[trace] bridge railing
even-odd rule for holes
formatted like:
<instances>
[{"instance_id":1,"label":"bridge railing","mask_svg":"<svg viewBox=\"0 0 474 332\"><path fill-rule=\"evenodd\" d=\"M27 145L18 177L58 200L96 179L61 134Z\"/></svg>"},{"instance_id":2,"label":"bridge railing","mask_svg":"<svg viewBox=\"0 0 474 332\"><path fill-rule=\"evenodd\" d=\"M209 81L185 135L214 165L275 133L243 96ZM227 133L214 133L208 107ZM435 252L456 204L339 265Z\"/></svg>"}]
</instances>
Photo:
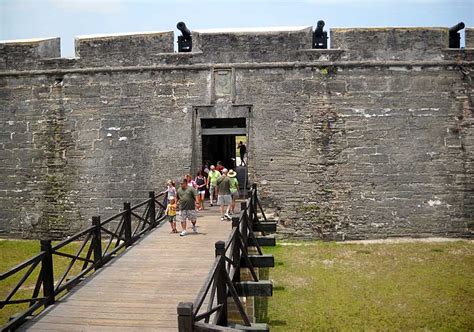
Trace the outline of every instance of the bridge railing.
<instances>
[{"instance_id":1,"label":"bridge railing","mask_svg":"<svg viewBox=\"0 0 474 332\"><path fill-rule=\"evenodd\" d=\"M259 255L264 255L257 239L254 234L253 225L260 223L257 213L260 209L263 218L266 218L257 196L257 186L253 185L248 199L241 203L241 211L239 217L232 219L232 231L226 242L221 241L215 242L215 250L216 258L208 275L194 302L181 302L178 306L178 317L179 331L235 331L239 330L228 327L228 297L232 299L245 327L252 327L251 321L240 298L242 291L239 286L241 280L240 271L242 267L248 268L253 282L259 283L258 273L249 253L249 243L252 243Z\"/></svg>"},{"instance_id":2,"label":"bridge railing","mask_svg":"<svg viewBox=\"0 0 474 332\"><path fill-rule=\"evenodd\" d=\"M13 316L7 324L2 327L2 331L14 330L24 322L28 316L38 312L40 308L54 304L56 299L64 294L86 277L105 264L126 247L130 246L144 234L156 227L165 217L165 207L162 202L165 195L164 191L156 196L154 192L149 192L149 199L133 206L129 203L125 203L122 211L101 222L100 216L92 216L92 225L53 246L51 240L40 240L41 250L39 254L23 262L4 273L0 274L0 288L4 291L8 289L8 293L0 302L0 309L14 305L28 304L27 308ZM59 259L65 268L59 269ZM75 249L79 241L79 248ZM34 282L34 288L30 288ZM73 249L72 243L76 244Z\"/></svg>"}]
</instances>

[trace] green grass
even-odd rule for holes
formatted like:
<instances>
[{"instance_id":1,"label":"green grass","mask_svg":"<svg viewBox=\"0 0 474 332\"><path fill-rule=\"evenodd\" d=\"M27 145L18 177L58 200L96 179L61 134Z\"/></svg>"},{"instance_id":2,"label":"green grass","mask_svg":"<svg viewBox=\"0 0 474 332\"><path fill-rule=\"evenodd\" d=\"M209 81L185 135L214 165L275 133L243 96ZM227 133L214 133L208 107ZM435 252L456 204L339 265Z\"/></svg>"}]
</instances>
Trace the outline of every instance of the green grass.
<instances>
[{"instance_id":1,"label":"green grass","mask_svg":"<svg viewBox=\"0 0 474 332\"><path fill-rule=\"evenodd\" d=\"M271 325L271 331L319 331L323 330L344 331L388 331L401 330L419 331L423 330L438 331L465 331L474 329L474 243L461 242L429 243L375 244L365 245L315 242L297 243L264 249L266 253L272 253L275 257L275 268L270 270L270 277L274 282L274 296L268 299L268 313L264 320Z\"/></svg>"},{"instance_id":2,"label":"green grass","mask_svg":"<svg viewBox=\"0 0 474 332\"><path fill-rule=\"evenodd\" d=\"M20 240L0 240L0 273L6 272L15 266L40 252L40 245L39 241ZM32 273L25 283L13 298L14 299L26 298L31 297L39 272L41 264L39 264ZM0 299L3 301L28 269L28 267L20 272L0 282ZM0 310L0 326L4 325L12 315L23 311L29 306L26 304L19 304L17 305L8 305ZM54 255L53 260L55 282L60 278L71 260L67 258ZM72 242L59 251L71 254L75 254L82 244L81 242ZM82 262L76 262L68 276L75 276L80 270L82 266ZM85 257L87 252L88 246L86 246L80 256Z\"/></svg>"}]
</instances>

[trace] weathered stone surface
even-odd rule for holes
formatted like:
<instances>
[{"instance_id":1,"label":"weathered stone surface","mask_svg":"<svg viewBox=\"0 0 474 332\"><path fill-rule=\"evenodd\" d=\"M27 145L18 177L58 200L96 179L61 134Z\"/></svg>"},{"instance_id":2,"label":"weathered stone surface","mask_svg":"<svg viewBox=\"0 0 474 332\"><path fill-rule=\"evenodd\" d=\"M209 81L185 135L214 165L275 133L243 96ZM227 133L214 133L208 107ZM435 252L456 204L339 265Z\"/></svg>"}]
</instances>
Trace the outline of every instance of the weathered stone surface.
<instances>
[{"instance_id":1,"label":"weathered stone surface","mask_svg":"<svg viewBox=\"0 0 474 332\"><path fill-rule=\"evenodd\" d=\"M213 35L195 34L196 53L173 55L165 36L158 48L145 51L147 44L137 36L111 46L108 41L96 40L97 49L84 47L80 59L44 59L45 53L17 61L0 73L0 232L21 234L26 237L60 237L74 232L89 224L92 215L109 215L122 207L124 201L138 202L148 197L148 190L161 191L167 178L177 179L186 173L193 172L201 162L200 120L204 118L246 118L249 136L249 173L251 180L258 183L264 206L274 209L279 219L278 233L291 237L337 239L382 238L392 236L473 236L474 207L472 50L444 50L444 29L365 31L366 44L357 46L355 32L339 33L340 50L311 50L311 30L297 28L294 33L282 32L255 34L225 33ZM3 65L15 56L16 48L4 48L0 56ZM409 43L403 45L399 32L406 33Z\"/></svg>"},{"instance_id":2,"label":"weathered stone surface","mask_svg":"<svg viewBox=\"0 0 474 332\"><path fill-rule=\"evenodd\" d=\"M416 60L441 59L440 49L448 48L449 43L448 28L339 28L335 29L331 29L331 48L348 50L352 59L364 59L373 58L379 60Z\"/></svg>"},{"instance_id":3,"label":"weathered stone surface","mask_svg":"<svg viewBox=\"0 0 474 332\"><path fill-rule=\"evenodd\" d=\"M205 53L208 61L236 62L237 61L274 61L279 59L285 61L289 61L288 55L302 49L310 49L312 41L312 31L311 27L301 27L284 30L280 29L253 29L237 30L229 29L229 31L216 30L200 30L193 32L193 40L195 51L200 51Z\"/></svg>"},{"instance_id":4,"label":"weathered stone surface","mask_svg":"<svg viewBox=\"0 0 474 332\"><path fill-rule=\"evenodd\" d=\"M154 32L127 34L87 36L77 37L75 43L76 56L79 57L84 64L109 64L122 65L139 64L141 60L160 53L173 53L174 33L170 31L168 32Z\"/></svg>"},{"instance_id":5,"label":"weathered stone surface","mask_svg":"<svg viewBox=\"0 0 474 332\"><path fill-rule=\"evenodd\" d=\"M465 47L468 48L474 48L474 28L465 28Z\"/></svg>"},{"instance_id":6,"label":"weathered stone surface","mask_svg":"<svg viewBox=\"0 0 474 332\"><path fill-rule=\"evenodd\" d=\"M7 41L0 41L0 69L7 70L15 69L26 63L33 63L40 58L49 58L60 57L60 38L48 38L46 39L31 39Z\"/></svg>"}]
</instances>

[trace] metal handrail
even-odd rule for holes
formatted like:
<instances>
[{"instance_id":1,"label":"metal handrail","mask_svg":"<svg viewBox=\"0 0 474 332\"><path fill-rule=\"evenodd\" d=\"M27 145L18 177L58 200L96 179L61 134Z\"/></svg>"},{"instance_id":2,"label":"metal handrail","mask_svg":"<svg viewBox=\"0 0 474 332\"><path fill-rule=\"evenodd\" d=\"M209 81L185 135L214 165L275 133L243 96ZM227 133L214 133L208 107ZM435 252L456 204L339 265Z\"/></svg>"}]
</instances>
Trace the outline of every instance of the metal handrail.
<instances>
[{"instance_id":1,"label":"metal handrail","mask_svg":"<svg viewBox=\"0 0 474 332\"><path fill-rule=\"evenodd\" d=\"M112 259L120 250L127 246L131 246L135 241L158 225L165 217L163 204L157 199L164 196L163 192L157 195L150 191L148 199L131 207L127 202L129 208L116 214L101 222L99 217L93 217L93 225L84 229L55 245L51 247L51 240L41 240L42 247L40 253L5 272L0 275L0 282L16 275L28 268L3 301L0 301L0 309L8 305L23 303L30 303L29 307L18 314L5 325L1 327L1 331L10 331L15 329L23 323L27 317L36 312L42 306L48 306L54 303L56 297L61 296L64 291L69 290L89 275ZM40 269L32 295L26 298L13 299L33 272L40 267ZM71 259L65 270L55 280L53 268L53 256ZM80 247L73 255L60 250L76 240L83 240ZM114 231L106 228L107 224L117 219L121 219ZM108 244L103 249L102 234L109 238ZM80 271L74 275L73 269L78 263L82 263ZM43 292L43 297L38 296L41 288ZM139 209L145 207L144 211L140 213ZM125 231L126 226L131 232ZM94 219L99 221L94 225Z\"/></svg>"},{"instance_id":2,"label":"metal handrail","mask_svg":"<svg viewBox=\"0 0 474 332\"><path fill-rule=\"evenodd\" d=\"M252 223L256 214L254 207L259 205L256 189L255 185L246 201L245 207L241 212L239 216L238 222L234 223L232 231L223 246L219 250L216 242L216 257L207 277L196 298L193 305L192 320L196 327L201 329L206 327L210 329L216 325L223 326L227 325L227 295L230 293L240 313L242 320L246 326L251 326L250 321L247 315L232 283L235 273L240 270L240 257L246 260L254 280L259 281L248 257L247 244L242 235L244 231L247 238L254 235L250 223ZM208 300L207 308L202 312L202 305ZM212 324L208 321L213 317ZM224 294L224 298L218 298ZM222 286L224 289L222 294ZM225 317L224 321L221 317Z\"/></svg>"}]
</instances>

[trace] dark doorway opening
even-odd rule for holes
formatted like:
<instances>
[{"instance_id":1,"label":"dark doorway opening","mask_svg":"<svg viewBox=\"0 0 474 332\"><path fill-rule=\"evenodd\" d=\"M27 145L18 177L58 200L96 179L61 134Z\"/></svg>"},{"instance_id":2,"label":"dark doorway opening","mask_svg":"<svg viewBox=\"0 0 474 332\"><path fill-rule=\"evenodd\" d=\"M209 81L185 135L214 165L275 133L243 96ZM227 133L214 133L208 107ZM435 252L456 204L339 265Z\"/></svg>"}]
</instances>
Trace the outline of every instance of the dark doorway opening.
<instances>
[{"instance_id":1,"label":"dark doorway opening","mask_svg":"<svg viewBox=\"0 0 474 332\"><path fill-rule=\"evenodd\" d=\"M236 152L235 149L235 135L203 135L202 139L203 155L203 161L209 161L210 165L216 165L219 160L225 168L230 169L234 169L235 167Z\"/></svg>"},{"instance_id":2,"label":"dark doorway opening","mask_svg":"<svg viewBox=\"0 0 474 332\"><path fill-rule=\"evenodd\" d=\"M202 158L203 162L209 162L209 165L216 165L218 161L221 161L223 166L228 169L233 169L237 171L240 186L243 187L247 177L247 167L241 166L240 155L239 156L237 145L239 141L247 142L246 118L225 118L223 119L201 119L202 147Z\"/></svg>"},{"instance_id":3,"label":"dark doorway opening","mask_svg":"<svg viewBox=\"0 0 474 332\"><path fill-rule=\"evenodd\" d=\"M246 118L225 118L223 119L201 119L202 133L202 160L207 161L211 164L216 165L218 161L221 161L223 166L229 169L235 169L237 155L236 151L237 143L236 141L238 137L246 136Z\"/></svg>"}]
</instances>

